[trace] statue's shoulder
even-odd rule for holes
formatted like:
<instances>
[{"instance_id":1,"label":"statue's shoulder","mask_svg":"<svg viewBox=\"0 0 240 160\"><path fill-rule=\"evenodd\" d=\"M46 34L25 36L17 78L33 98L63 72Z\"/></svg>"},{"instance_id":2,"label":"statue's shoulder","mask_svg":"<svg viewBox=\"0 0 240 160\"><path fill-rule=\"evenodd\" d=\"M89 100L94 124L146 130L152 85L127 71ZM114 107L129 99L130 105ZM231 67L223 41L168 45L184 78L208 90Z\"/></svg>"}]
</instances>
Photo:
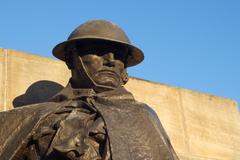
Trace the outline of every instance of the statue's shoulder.
<instances>
[{"instance_id":1,"label":"statue's shoulder","mask_svg":"<svg viewBox=\"0 0 240 160\"><path fill-rule=\"evenodd\" d=\"M2 132L6 133L7 130L10 132L11 129L15 129L18 125L22 125L26 123L36 123L41 119L47 115L53 112L58 108L59 104L52 102L45 102L47 103L43 103L28 105L10 110L8 111L0 112L0 133Z\"/></svg>"},{"instance_id":2,"label":"statue's shoulder","mask_svg":"<svg viewBox=\"0 0 240 160\"><path fill-rule=\"evenodd\" d=\"M42 119L53 112L59 107L56 106L60 106L56 103L52 102L45 102L47 103L42 103L30 105L25 106L13 109L8 111L0 112L0 135L4 134L5 135L7 136L8 134L7 135L8 131L10 134L14 129L15 131L18 126L23 126L28 124L32 124L32 127L36 124ZM1 138L0 141L1 143Z\"/></svg>"},{"instance_id":3,"label":"statue's shoulder","mask_svg":"<svg viewBox=\"0 0 240 160\"><path fill-rule=\"evenodd\" d=\"M13 115L16 114L21 114L21 116L23 116L29 113L30 114L36 112L45 112L49 111L55 107L58 106L58 103L52 102L46 102L42 103L34 104L18 107L19 108L15 108L11 110L0 112L1 117L6 115L7 116Z\"/></svg>"},{"instance_id":4,"label":"statue's shoulder","mask_svg":"<svg viewBox=\"0 0 240 160\"><path fill-rule=\"evenodd\" d=\"M153 110L155 109L151 109L153 108L149 106L149 105L135 100L135 103L133 104L137 105L137 106L142 108L144 112L145 112L150 115L150 116L155 118L158 119L157 113Z\"/></svg>"},{"instance_id":5,"label":"statue's shoulder","mask_svg":"<svg viewBox=\"0 0 240 160\"><path fill-rule=\"evenodd\" d=\"M163 130L163 127L159 118L157 114L152 107L151 107L147 104L140 102L136 101L136 102L135 104L142 108L142 109L145 114L146 115L147 115L152 122L154 124L158 127L156 128L161 128L159 129Z\"/></svg>"}]
</instances>

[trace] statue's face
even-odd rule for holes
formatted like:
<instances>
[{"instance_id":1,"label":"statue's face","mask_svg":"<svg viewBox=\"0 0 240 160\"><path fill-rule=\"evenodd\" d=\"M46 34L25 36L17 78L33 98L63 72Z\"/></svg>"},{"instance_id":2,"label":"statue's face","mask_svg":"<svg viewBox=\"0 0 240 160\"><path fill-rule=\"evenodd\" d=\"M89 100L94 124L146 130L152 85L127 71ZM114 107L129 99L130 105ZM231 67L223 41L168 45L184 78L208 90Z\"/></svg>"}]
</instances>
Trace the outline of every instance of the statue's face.
<instances>
[{"instance_id":1,"label":"statue's face","mask_svg":"<svg viewBox=\"0 0 240 160\"><path fill-rule=\"evenodd\" d=\"M125 72L126 72L124 63L126 55L126 50L124 50L124 48L109 45L99 44L92 44L90 45L86 45L80 49L79 50L79 55L81 55L81 59L86 70L91 79L93 79L97 84L111 87L116 88L122 85L123 85L123 81L124 75L126 76Z\"/></svg>"}]
</instances>

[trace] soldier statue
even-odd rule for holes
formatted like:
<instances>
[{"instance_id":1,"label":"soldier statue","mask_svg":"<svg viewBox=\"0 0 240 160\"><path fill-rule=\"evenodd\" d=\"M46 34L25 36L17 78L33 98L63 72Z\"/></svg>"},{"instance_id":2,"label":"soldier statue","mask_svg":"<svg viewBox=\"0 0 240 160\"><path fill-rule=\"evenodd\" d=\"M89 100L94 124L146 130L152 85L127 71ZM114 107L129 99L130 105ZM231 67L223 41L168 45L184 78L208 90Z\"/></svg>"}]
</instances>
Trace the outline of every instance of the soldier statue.
<instances>
[{"instance_id":1,"label":"soldier statue","mask_svg":"<svg viewBox=\"0 0 240 160\"><path fill-rule=\"evenodd\" d=\"M57 45L53 50L53 55L66 63L72 75L67 86L48 101L43 103L29 105L8 111L0 113L0 159L3 160L176 160L178 159L171 145L170 141L155 112L147 105L136 101L131 93L130 93L122 86L128 81L127 68L138 64L144 59L143 52L139 49L131 44L124 31L114 24L108 21L102 20L93 20L85 23L76 28L70 35L68 40Z\"/></svg>"}]
</instances>

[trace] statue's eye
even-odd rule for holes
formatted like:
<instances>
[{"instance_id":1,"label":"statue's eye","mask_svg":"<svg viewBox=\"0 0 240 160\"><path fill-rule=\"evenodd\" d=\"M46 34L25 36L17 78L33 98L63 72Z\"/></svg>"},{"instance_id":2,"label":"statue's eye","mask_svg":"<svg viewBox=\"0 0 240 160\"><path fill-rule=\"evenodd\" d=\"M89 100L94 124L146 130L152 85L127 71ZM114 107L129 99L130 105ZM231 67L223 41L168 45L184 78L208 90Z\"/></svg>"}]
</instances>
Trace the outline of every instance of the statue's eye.
<instances>
[{"instance_id":1,"label":"statue's eye","mask_svg":"<svg viewBox=\"0 0 240 160\"><path fill-rule=\"evenodd\" d=\"M86 55L82 57L82 61L85 63L90 64L95 64L100 65L102 63L103 59L102 58L98 56L93 54L88 54L90 55Z\"/></svg>"}]
</instances>

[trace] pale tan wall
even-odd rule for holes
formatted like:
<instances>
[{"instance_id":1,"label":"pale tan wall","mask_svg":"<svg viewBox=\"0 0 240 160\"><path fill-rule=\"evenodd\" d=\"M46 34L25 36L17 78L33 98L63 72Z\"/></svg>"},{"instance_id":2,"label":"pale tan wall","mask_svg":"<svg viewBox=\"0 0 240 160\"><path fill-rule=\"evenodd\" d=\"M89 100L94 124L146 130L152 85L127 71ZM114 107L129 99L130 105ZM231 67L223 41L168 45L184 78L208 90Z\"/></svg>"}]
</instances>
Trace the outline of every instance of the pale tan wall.
<instances>
[{"instance_id":1,"label":"pale tan wall","mask_svg":"<svg viewBox=\"0 0 240 160\"><path fill-rule=\"evenodd\" d=\"M131 78L126 86L128 90L132 92L137 100L147 103L150 106L156 111L163 125L166 130L177 153L181 159L188 160L240 160L240 115L237 109L237 103L234 101L220 97L208 95L193 91L147 81L134 78ZM16 51L0 49L0 96L0 109L3 110L11 109L13 100L20 95L24 94L29 86L40 80L50 80L65 85L70 77L70 73L62 62L55 60L41 57ZM41 93L47 92L45 87Z\"/></svg>"},{"instance_id":2,"label":"pale tan wall","mask_svg":"<svg viewBox=\"0 0 240 160\"><path fill-rule=\"evenodd\" d=\"M5 64L5 55L2 51L1 49L0 51L0 106L2 107L6 105L5 103L4 105L5 97L5 89L4 85L5 87L5 82L4 77L7 77L3 74L5 74L4 68Z\"/></svg>"},{"instance_id":3,"label":"pale tan wall","mask_svg":"<svg viewBox=\"0 0 240 160\"><path fill-rule=\"evenodd\" d=\"M62 62L34 55L12 50L0 49L0 57L1 63L0 67L2 76L0 77L2 81L1 85L3 86L0 93L3 95L0 101L1 102L1 106L3 110L10 109L12 108L12 102L14 98L25 93L26 89L35 82L42 80L50 80L64 85L67 83L70 73L67 68Z\"/></svg>"}]
</instances>

